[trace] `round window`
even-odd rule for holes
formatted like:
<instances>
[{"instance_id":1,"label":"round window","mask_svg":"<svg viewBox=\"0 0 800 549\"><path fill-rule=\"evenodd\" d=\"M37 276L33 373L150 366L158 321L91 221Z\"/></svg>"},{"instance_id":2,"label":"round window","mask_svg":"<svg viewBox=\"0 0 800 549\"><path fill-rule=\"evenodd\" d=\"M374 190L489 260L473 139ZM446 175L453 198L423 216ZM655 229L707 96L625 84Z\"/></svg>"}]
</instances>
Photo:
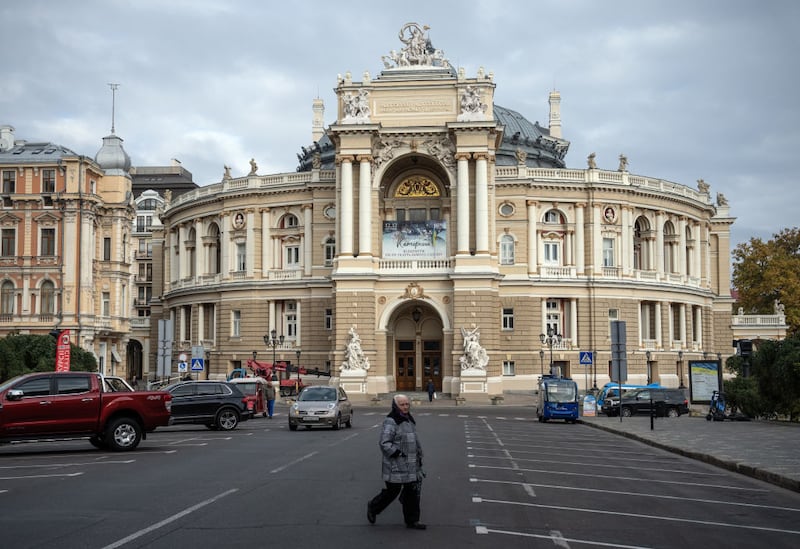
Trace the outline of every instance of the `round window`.
<instances>
[{"instance_id":1,"label":"round window","mask_svg":"<svg viewBox=\"0 0 800 549\"><path fill-rule=\"evenodd\" d=\"M506 202L502 204L501 204L499 209L499 213L503 216L512 216L515 210L513 203Z\"/></svg>"}]
</instances>

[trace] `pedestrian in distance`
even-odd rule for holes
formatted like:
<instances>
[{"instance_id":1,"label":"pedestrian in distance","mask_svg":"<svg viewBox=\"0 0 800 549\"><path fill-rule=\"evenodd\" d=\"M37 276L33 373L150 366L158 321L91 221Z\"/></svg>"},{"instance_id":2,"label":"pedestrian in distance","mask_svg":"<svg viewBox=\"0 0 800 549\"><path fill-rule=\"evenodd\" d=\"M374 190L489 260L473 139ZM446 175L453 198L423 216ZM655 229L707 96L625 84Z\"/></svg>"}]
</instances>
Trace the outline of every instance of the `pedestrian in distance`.
<instances>
[{"instance_id":1,"label":"pedestrian in distance","mask_svg":"<svg viewBox=\"0 0 800 549\"><path fill-rule=\"evenodd\" d=\"M435 392L435 387L434 383L432 379L429 379L426 387L429 398L429 403L430 401L431 403L434 398Z\"/></svg>"},{"instance_id":2,"label":"pedestrian in distance","mask_svg":"<svg viewBox=\"0 0 800 549\"><path fill-rule=\"evenodd\" d=\"M266 390L267 410L267 414L269 419L273 418L275 400L276 398L276 391L272 380L268 380Z\"/></svg>"},{"instance_id":3,"label":"pedestrian in distance","mask_svg":"<svg viewBox=\"0 0 800 549\"><path fill-rule=\"evenodd\" d=\"M410 411L410 401L407 395L398 394L393 397L391 410L383 422L379 442L382 459L382 478L385 483L385 488L367 503L367 520L374 525L377 516L399 496L406 527L410 529L425 530L427 525L419 522L420 512L421 480L425 475L422 469L423 452L416 430L416 423Z\"/></svg>"}]
</instances>

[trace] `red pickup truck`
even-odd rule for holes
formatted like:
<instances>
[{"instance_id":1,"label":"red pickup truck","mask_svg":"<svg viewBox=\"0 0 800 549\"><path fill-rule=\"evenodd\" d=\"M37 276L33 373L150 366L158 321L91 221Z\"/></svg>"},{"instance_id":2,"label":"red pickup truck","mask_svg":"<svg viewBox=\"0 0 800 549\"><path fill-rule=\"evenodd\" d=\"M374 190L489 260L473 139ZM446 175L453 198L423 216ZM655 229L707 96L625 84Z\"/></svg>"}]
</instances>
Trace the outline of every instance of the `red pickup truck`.
<instances>
[{"instance_id":1,"label":"red pickup truck","mask_svg":"<svg viewBox=\"0 0 800 549\"><path fill-rule=\"evenodd\" d=\"M22 375L0 384L0 442L24 440L70 438L86 436L94 446L119 451L134 450L147 433L170 424L172 395L165 391L139 392L108 392L100 374L84 372L42 372Z\"/></svg>"}]
</instances>

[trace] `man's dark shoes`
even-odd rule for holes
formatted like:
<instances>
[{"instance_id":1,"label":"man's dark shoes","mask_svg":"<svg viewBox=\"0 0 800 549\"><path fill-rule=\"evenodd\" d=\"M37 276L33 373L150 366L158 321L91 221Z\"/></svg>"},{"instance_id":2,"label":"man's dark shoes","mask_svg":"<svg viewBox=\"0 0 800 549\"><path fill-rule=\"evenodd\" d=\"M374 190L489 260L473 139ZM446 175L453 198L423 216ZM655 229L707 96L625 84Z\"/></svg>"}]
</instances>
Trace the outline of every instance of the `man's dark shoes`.
<instances>
[{"instance_id":1,"label":"man's dark shoes","mask_svg":"<svg viewBox=\"0 0 800 549\"><path fill-rule=\"evenodd\" d=\"M373 524L376 522L376 516L374 512L372 511L371 506L369 503L367 506L367 518L370 523Z\"/></svg>"},{"instance_id":2,"label":"man's dark shoes","mask_svg":"<svg viewBox=\"0 0 800 549\"><path fill-rule=\"evenodd\" d=\"M406 524L406 527L410 529L423 530L424 530L428 527L424 524L419 522L414 522L416 523L410 523Z\"/></svg>"}]
</instances>

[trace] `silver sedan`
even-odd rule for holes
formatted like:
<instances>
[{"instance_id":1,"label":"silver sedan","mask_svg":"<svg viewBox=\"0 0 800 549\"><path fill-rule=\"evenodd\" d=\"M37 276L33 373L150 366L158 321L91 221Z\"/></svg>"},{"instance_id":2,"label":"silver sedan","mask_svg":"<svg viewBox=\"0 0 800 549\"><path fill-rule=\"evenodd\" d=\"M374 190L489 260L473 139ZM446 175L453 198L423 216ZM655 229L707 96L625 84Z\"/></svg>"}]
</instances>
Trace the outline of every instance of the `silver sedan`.
<instances>
[{"instance_id":1,"label":"silver sedan","mask_svg":"<svg viewBox=\"0 0 800 549\"><path fill-rule=\"evenodd\" d=\"M303 389L299 395L296 402L291 405L288 417L290 431L295 431L301 425L308 429L317 426L325 426L337 430L343 425L347 427L352 427L353 412L351 404L345 392L341 387L329 386L308 386Z\"/></svg>"}]
</instances>

